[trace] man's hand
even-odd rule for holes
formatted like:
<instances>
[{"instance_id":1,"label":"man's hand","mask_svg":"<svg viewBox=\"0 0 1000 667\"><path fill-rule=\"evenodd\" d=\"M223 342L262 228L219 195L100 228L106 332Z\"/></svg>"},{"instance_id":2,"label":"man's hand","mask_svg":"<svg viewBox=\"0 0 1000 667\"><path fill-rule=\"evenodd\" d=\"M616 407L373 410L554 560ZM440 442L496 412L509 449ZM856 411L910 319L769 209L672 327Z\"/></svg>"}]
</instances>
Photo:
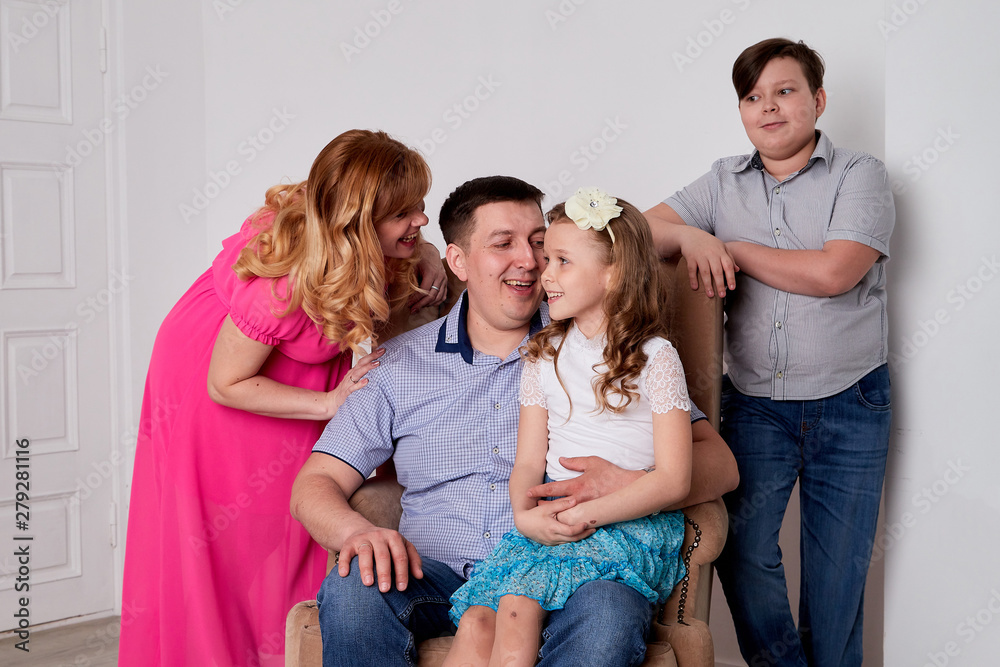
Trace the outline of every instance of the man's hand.
<instances>
[{"instance_id":1,"label":"man's hand","mask_svg":"<svg viewBox=\"0 0 1000 667\"><path fill-rule=\"evenodd\" d=\"M560 463L569 470L582 472L581 475L573 479L542 484L528 489L528 496L533 498L562 497L573 500L577 504L605 496L626 486L633 481L643 476L646 472L625 470L597 456L587 456L585 457L560 457Z\"/></svg>"},{"instance_id":2,"label":"man's hand","mask_svg":"<svg viewBox=\"0 0 1000 667\"><path fill-rule=\"evenodd\" d=\"M392 583L392 574L395 570L396 588L401 591L406 589L410 572L417 579L423 578L421 558L412 544L396 531L379 528L374 528L350 536L343 544L338 556L338 573L342 578L349 574L351 560L357 555L360 576L365 586L373 585L377 576L379 590L384 593L390 590Z\"/></svg>"},{"instance_id":3,"label":"man's hand","mask_svg":"<svg viewBox=\"0 0 1000 667\"><path fill-rule=\"evenodd\" d=\"M415 294L410 303L411 312L415 312L421 308L428 306L440 305L447 298L448 280L439 252L433 244L421 241L418 245L416 252L420 259L417 268L421 289L426 291L426 294Z\"/></svg>"},{"instance_id":4,"label":"man's hand","mask_svg":"<svg viewBox=\"0 0 1000 667\"><path fill-rule=\"evenodd\" d=\"M576 525L568 525L559 521L556 515L569 509L575 505L575 500L563 498L554 501L541 503L537 506L525 511L515 512L515 523L519 531L526 537L546 546L553 546L565 543L578 541L593 534L595 529L588 527L586 523L580 523Z\"/></svg>"}]
</instances>

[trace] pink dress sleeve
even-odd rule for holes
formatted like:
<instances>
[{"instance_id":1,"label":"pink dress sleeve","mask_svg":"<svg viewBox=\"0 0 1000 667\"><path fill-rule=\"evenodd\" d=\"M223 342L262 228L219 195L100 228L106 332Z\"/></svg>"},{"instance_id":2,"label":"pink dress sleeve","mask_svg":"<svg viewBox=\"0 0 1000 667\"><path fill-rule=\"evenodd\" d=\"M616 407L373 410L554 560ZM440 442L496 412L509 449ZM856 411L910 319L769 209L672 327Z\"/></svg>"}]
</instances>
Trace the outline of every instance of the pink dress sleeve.
<instances>
[{"instance_id":1,"label":"pink dress sleeve","mask_svg":"<svg viewBox=\"0 0 1000 667\"><path fill-rule=\"evenodd\" d=\"M284 296L287 279L283 278L277 280L257 278L244 281L237 278L234 283L229 305L229 313L230 317L239 330L250 338L267 345L274 346L283 340L291 338L298 332L301 311L291 313L283 317L278 317L287 307L286 303L278 298ZM277 297L271 291L274 286Z\"/></svg>"}]
</instances>

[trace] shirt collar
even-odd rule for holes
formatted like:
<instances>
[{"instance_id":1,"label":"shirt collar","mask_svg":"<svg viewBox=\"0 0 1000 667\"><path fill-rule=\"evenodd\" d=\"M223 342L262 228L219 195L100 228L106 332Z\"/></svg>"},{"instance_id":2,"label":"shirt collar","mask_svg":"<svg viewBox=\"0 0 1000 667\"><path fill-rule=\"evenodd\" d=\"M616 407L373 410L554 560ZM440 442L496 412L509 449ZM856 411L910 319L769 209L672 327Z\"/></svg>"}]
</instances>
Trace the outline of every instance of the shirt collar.
<instances>
[{"instance_id":1,"label":"shirt collar","mask_svg":"<svg viewBox=\"0 0 1000 667\"><path fill-rule=\"evenodd\" d=\"M464 361L469 364L473 364L475 350L472 346L467 331L468 303L466 290L445 318L440 328L435 351L441 353L460 353ZM526 339L535 334L549 322L547 303L542 303L532 318Z\"/></svg>"},{"instance_id":2,"label":"shirt collar","mask_svg":"<svg viewBox=\"0 0 1000 667\"><path fill-rule=\"evenodd\" d=\"M832 169L833 149L832 143L825 134L818 130L816 132L817 142L813 152L807 164L801 171L808 169L816 160L820 159L824 160L827 166L828 170ZM760 171L764 171L764 166L758 151L755 150L752 154L747 155L737 161L731 169L732 173L738 173L750 168Z\"/></svg>"}]
</instances>

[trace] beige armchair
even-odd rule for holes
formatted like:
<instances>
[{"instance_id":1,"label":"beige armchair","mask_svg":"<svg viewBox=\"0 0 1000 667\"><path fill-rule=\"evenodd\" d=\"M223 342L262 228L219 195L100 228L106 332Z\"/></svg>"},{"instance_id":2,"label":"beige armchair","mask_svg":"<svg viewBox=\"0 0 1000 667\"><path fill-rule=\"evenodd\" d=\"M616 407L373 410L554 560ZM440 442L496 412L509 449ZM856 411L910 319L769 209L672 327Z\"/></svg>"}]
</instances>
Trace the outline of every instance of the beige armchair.
<instances>
[{"instance_id":1,"label":"beige armchair","mask_svg":"<svg viewBox=\"0 0 1000 667\"><path fill-rule=\"evenodd\" d=\"M707 624L712 577L711 564L721 551L726 539L728 518L723 502L719 499L684 509L688 522L682 553L688 566L688 574L660 610L651 630L644 665L651 667L714 667L714 653L711 635ZM688 285L686 264L681 260L663 264L665 301L672 308L663 315L670 323L670 329L686 371L691 397L708 416L713 427L718 429L721 397L722 347L722 301L705 297L703 292L694 292ZM286 667L321 667L322 651L316 600L298 603L288 614L286 628ZM376 477L363 484L350 500L352 507L378 526L396 528L401 514L400 499L402 488L393 477ZM418 648L421 667L438 667L443 661L452 640L451 636L426 640ZM463 287L451 274L449 303L458 297ZM330 565L335 563L335 554L331 554Z\"/></svg>"}]
</instances>

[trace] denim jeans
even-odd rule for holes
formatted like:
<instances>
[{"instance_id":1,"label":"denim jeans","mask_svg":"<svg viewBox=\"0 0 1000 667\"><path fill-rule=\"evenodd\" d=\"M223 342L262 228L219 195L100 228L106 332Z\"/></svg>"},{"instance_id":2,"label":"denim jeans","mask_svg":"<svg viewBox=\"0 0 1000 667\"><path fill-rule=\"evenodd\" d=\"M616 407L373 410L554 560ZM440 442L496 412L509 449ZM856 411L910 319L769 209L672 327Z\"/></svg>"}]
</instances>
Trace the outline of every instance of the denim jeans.
<instances>
[{"instance_id":1,"label":"denim jeans","mask_svg":"<svg viewBox=\"0 0 1000 667\"><path fill-rule=\"evenodd\" d=\"M384 594L361 583L354 560L349 577L341 578L335 568L325 579L317 596L323 647L323 667L410 665L417 664L416 647L423 639L455 633L455 628L448 616L450 595L465 581L444 564L430 559L423 559L423 579L411 579L406 591L393 590ZM639 665L644 657L646 636L651 618L651 607L646 599L631 587L615 582L595 581L583 585L570 598L566 608L551 613L543 635L540 666Z\"/></svg>"},{"instance_id":2,"label":"denim jeans","mask_svg":"<svg viewBox=\"0 0 1000 667\"><path fill-rule=\"evenodd\" d=\"M742 655L750 667L765 665L860 666L862 659L862 620L864 587L874 539L889 440L891 412L889 372L885 364L867 374L853 386L833 396L815 400L783 401L744 396L724 378L721 433L734 453L740 472L740 486L725 497L730 523L729 537L716 565L733 617ZM796 480L800 483L801 543L801 579L798 629L791 614L778 537L787 503Z\"/></svg>"}]
</instances>

